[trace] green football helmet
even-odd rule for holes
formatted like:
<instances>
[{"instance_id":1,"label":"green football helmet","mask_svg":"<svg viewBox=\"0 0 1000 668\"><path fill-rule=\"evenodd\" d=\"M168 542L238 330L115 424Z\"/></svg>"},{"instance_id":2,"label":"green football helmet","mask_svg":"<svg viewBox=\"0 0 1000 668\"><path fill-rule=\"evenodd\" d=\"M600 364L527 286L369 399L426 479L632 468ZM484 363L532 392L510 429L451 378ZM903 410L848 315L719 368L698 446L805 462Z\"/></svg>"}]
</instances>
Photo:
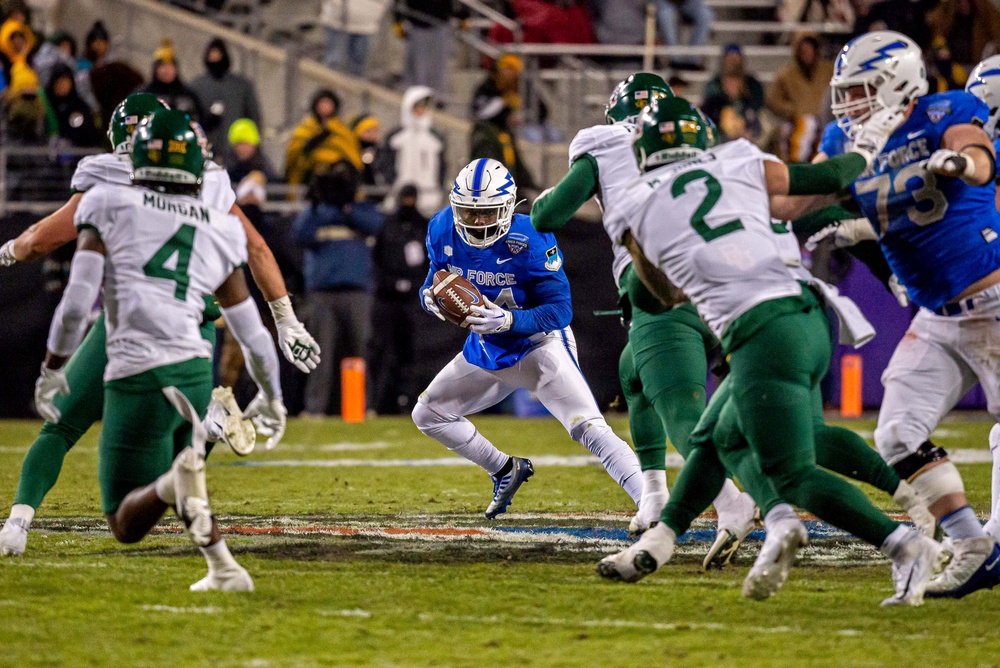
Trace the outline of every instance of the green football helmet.
<instances>
[{"instance_id":1,"label":"green football helmet","mask_svg":"<svg viewBox=\"0 0 1000 668\"><path fill-rule=\"evenodd\" d=\"M132 181L165 192L197 192L202 183L202 175L206 161L198 136L187 113L177 110L164 109L153 113L140 123L133 136L131 154L133 168Z\"/></svg>"},{"instance_id":2,"label":"green football helmet","mask_svg":"<svg viewBox=\"0 0 1000 668\"><path fill-rule=\"evenodd\" d=\"M672 89L661 77L655 74L644 72L639 72L631 75L616 86L610 97L605 110L605 116L607 124L612 124L635 119L645 107L655 100L674 96Z\"/></svg>"},{"instance_id":3,"label":"green football helmet","mask_svg":"<svg viewBox=\"0 0 1000 668\"><path fill-rule=\"evenodd\" d=\"M713 148L722 143L719 128L712 119L699 108L698 110L702 117L706 125L706 129L708 136L707 148Z\"/></svg>"},{"instance_id":4,"label":"green football helmet","mask_svg":"<svg viewBox=\"0 0 1000 668\"><path fill-rule=\"evenodd\" d=\"M121 155L127 155L130 150L130 140L136 128L143 119L158 110L169 109L168 105L151 93L134 93L117 105L112 113L107 132L108 138L115 153Z\"/></svg>"},{"instance_id":5,"label":"green football helmet","mask_svg":"<svg viewBox=\"0 0 1000 668\"><path fill-rule=\"evenodd\" d=\"M709 140L707 125L700 111L683 98L671 97L655 101L644 109L637 122L637 130L633 142L633 149L640 171L645 172L662 165L698 156L708 148Z\"/></svg>"}]
</instances>

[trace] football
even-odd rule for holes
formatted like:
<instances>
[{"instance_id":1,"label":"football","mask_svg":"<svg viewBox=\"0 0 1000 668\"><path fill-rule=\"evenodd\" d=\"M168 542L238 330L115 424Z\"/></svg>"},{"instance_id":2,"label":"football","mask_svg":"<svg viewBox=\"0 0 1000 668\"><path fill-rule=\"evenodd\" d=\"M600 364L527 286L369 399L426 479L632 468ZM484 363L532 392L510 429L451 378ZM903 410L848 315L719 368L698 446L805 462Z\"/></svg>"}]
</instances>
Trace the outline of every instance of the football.
<instances>
[{"instance_id":1,"label":"football","mask_svg":"<svg viewBox=\"0 0 1000 668\"><path fill-rule=\"evenodd\" d=\"M443 316L449 321L462 327L467 327L466 316L472 315L471 306L476 305L482 305L484 300L482 295L476 286L463 277L445 270L440 270L433 275L432 294Z\"/></svg>"}]
</instances>

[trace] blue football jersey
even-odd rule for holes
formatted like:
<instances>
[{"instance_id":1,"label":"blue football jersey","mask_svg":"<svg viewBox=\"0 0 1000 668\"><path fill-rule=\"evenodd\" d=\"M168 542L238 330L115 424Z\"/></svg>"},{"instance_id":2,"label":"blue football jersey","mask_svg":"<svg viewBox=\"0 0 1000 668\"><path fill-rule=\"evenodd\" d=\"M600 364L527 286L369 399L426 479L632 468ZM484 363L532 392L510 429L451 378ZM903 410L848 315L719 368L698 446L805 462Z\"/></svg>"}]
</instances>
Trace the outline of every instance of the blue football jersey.
<instances>
[{"instance_id":1,"label":"blue football jersey","mask_svg":"<svg viewBox=\"0 0 1000 668\"><path fill-rule=\"evenodd\" d=\"M907 121L894 132L873 165L852 184L851 189L864 214L875 227L889 265L915 304L934 310L953 300L970 285L1000 267L1000 218L995 203L996 185L972 186L957 178L937 176L925 170L925 162L941 145L942 134L952 125L973 123L981 126L987 118L989 108L976 97L963 91L951 91L920 97ZM833 150L836 146L832 141L827 145Z\"/></svg>"},{"instance_id":2,"label":"blue football jersey","mask_svg":"<svg viewBox=\"0 0 1000 668\"><path fill-rule=\"evenodd\" d=\"M450 205L434 215L428 226L427 245L430 268L422 290L431 286L435 272L444 269L465 277L477 287L484 296L496 304L511 311L514 317L510 330L501 334L481 335L470 333L463 348L463 355L468 362L485 369L496 370L513 366L532 350L532 335L563 329L569 325L573 315L569 284L563 269L563 258L553 235L536 231L527 215L515 214L508 234L487 248L479 249L468 245L456 230Z\"/></svg>"}]
</instances>

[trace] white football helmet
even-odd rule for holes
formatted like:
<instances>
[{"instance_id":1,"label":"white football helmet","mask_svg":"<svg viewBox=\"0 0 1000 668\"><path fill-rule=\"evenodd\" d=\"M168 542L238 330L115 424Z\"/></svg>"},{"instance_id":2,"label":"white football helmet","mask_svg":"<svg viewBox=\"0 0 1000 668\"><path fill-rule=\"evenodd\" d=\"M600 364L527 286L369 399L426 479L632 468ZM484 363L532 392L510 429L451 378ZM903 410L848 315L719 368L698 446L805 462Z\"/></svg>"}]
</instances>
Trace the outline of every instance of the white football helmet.
<instances>
[{"instance_id":1,"label":"white football helmet","mask_svg":"<svg viewBox=\"0 0 1000 668\"><path fill-rule=\"evenodd\" d=\"M516 199L516 188L510 172L496 159L480 158L465 166L456 178L450 196L456 229L465 242L476 248L486 248L506 235L511 225Z\"/></svg>"},{"instance_id":2,"label":"white football helmet","mask_svg":"<svg viewBox=\"0 0 1000 668\"><path fill-rule=\"evenodd\" d=\"M866 120L874 113L883 109L904 110L913 99L927 94L929 88L921 49L914 41L900 33L889 31L877 31L862 35L852 40L842 49L835 62L835 72L831 80L832 100L831 110L847 136L854 140Z\"/></svg>"},{"instance_id":3,"label":"white football helmet","mask_svg":"<svg viewBox=\"0 0 1000 668\"><path fill-rule=\"evenodd\" d=\"M997 126L1000 115L1000 55L994 55L980 62L972 71L968 79L965 90L982 100L989 108L989 117L983 129L991 139L996 139L1000 133Z\"/></svg>"}]
</instances>

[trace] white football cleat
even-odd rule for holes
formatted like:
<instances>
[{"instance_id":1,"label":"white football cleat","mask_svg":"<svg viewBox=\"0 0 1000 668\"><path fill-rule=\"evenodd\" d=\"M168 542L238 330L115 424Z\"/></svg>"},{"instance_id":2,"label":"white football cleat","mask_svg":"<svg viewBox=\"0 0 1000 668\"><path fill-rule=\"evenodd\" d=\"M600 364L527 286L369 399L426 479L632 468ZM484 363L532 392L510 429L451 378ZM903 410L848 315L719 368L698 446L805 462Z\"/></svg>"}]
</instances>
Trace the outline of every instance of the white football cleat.
<instances>
[{"instance_id":1,"label":"white football cleat","mask_svg":"<svg viewBox=\"0 0 1000 668\"><path fill-rule=\"evenodd\" d=\"M728 565L746 537L757 525L760 519L760 512L750 495L744 492L740 494L740 502L737 512L731 513L719 513L717 536L702 562L703 570L720 569Z\"/></svg>"},{"instance_id":2,"label":"white football cleat","mask_svg":"<svg viewBox=\"0 0 1000 668\"><path fill-rule=\"evenodd\" d=\"M231 388L219 386L213 390L204 421L204 425L209 440L225 442L239 456L249 455L254 449L256 442L256 432L250 419L243 419L243 414L236 401Z\"/></svg>"},{"instance_id":3,"label":"white football cleat","mask_svg":"<svg viewBox=\"0 0 1000 668\"><path fill-rule=\"evenodd\" d=\"M183 522L187 533L194 544L200 547L205 547L211 542L212 526L212 514L208 502L207 487L205 477L205 459L191 447L187 447L176 458L173 465L174 486L176 498L176 512Z\"/></svg>"},{"instance_id":4,"label":"white football cleat","mask_svg":"<svg viewBox=\"0 0 1000 668\"><path fill-rule=\"evenodd\" d=\"M0 531L0 556L21 556L25 552L28 532L19 519L8 518Z\"/></svg>"},{"instance_id":5,"label":"white football cleat","mask_svg":"<svg viewBox=\"0 0 1000 668\"><path fill-rule=\"evenodd\" d=\"M661 512L669 499L669 493L666 489L661 491L653 492L641 496L638 509L636 513L630 521L628 530L631 535L640 535L649 529L657 523Z\"/></svg>"},{"instance_id":6,"label":"white football cleat","mask_svg":"<svg viewBox=\"0 0 1000 668\"><path fill-rule=\"evenodd\" d=\"M785 582L799 550L808 544L808 533L803 523L797 519L790 518L776 522L774 528L768 532L758 556L744 581L742 590L743 596L756 600L765 600L775 594Z\"/></svg>"},{"instance_id":7,"label":"white football cleat","mask_svg":"<svg viewBox=\"0 0 1000 668\"><path fill-rule=\"evenodd\" d=\"M905 545L904 553L892 562L892 575L896 591L894 595L882 601L881 605L886 607L903 605L916 606L922 605L925 591L941 551L940 544L921 533L913 532L913 537Z\"/></svg>"},{"instance_id":8,"label":"white football cleat","mask_svg":"<svg viewBox=\"0 0 1000 668\"><path fill-rule=\"evenodd\" d=\"M916 492L905 480L901 480L893 496L893 500L899 508L908 514L918 531L928 537L933 538L936 532L937 522L935 518Z\"/></svg>"},{"instance_id":9,"label":"white football cleat","mask_svg":"<svg viewBox=\"0 0 1000 668\"><path fill-rule=\"evenodd\" d=\"M987 535L967 539L955 540L952 559L940 575L930 581L926 588L927 596L933 598L944 597L961 598L977 590L986 588L991 589L1000 583L1000 546L992 535Z\"/></svg>"},{"instance_id":10,"label":"white football cleat","mask_svg":"<svg viewBox=\"0 0 1000 668\"><path fill-rule=\"evenodd\" d=\"M242 566L236 565L214 572L210 570L206 577L190 586L190 591L254 592L254 583L248 572Z\"/></svg>"},{"instance_id":11,"label":"white football cleat","mask_svg":"<svg viewBox=\"0 0 1000 668\"><path fill-rule=\"evenodd\" d=\"M607 579L628 582L636 582L654 572L671 558L676 541L676 536L673 531L660 521L653 527L646 531L637 542L626 549L614 555L610 555L601 560L597 566L598 574Z\"/></svg>"}]
</instances>

